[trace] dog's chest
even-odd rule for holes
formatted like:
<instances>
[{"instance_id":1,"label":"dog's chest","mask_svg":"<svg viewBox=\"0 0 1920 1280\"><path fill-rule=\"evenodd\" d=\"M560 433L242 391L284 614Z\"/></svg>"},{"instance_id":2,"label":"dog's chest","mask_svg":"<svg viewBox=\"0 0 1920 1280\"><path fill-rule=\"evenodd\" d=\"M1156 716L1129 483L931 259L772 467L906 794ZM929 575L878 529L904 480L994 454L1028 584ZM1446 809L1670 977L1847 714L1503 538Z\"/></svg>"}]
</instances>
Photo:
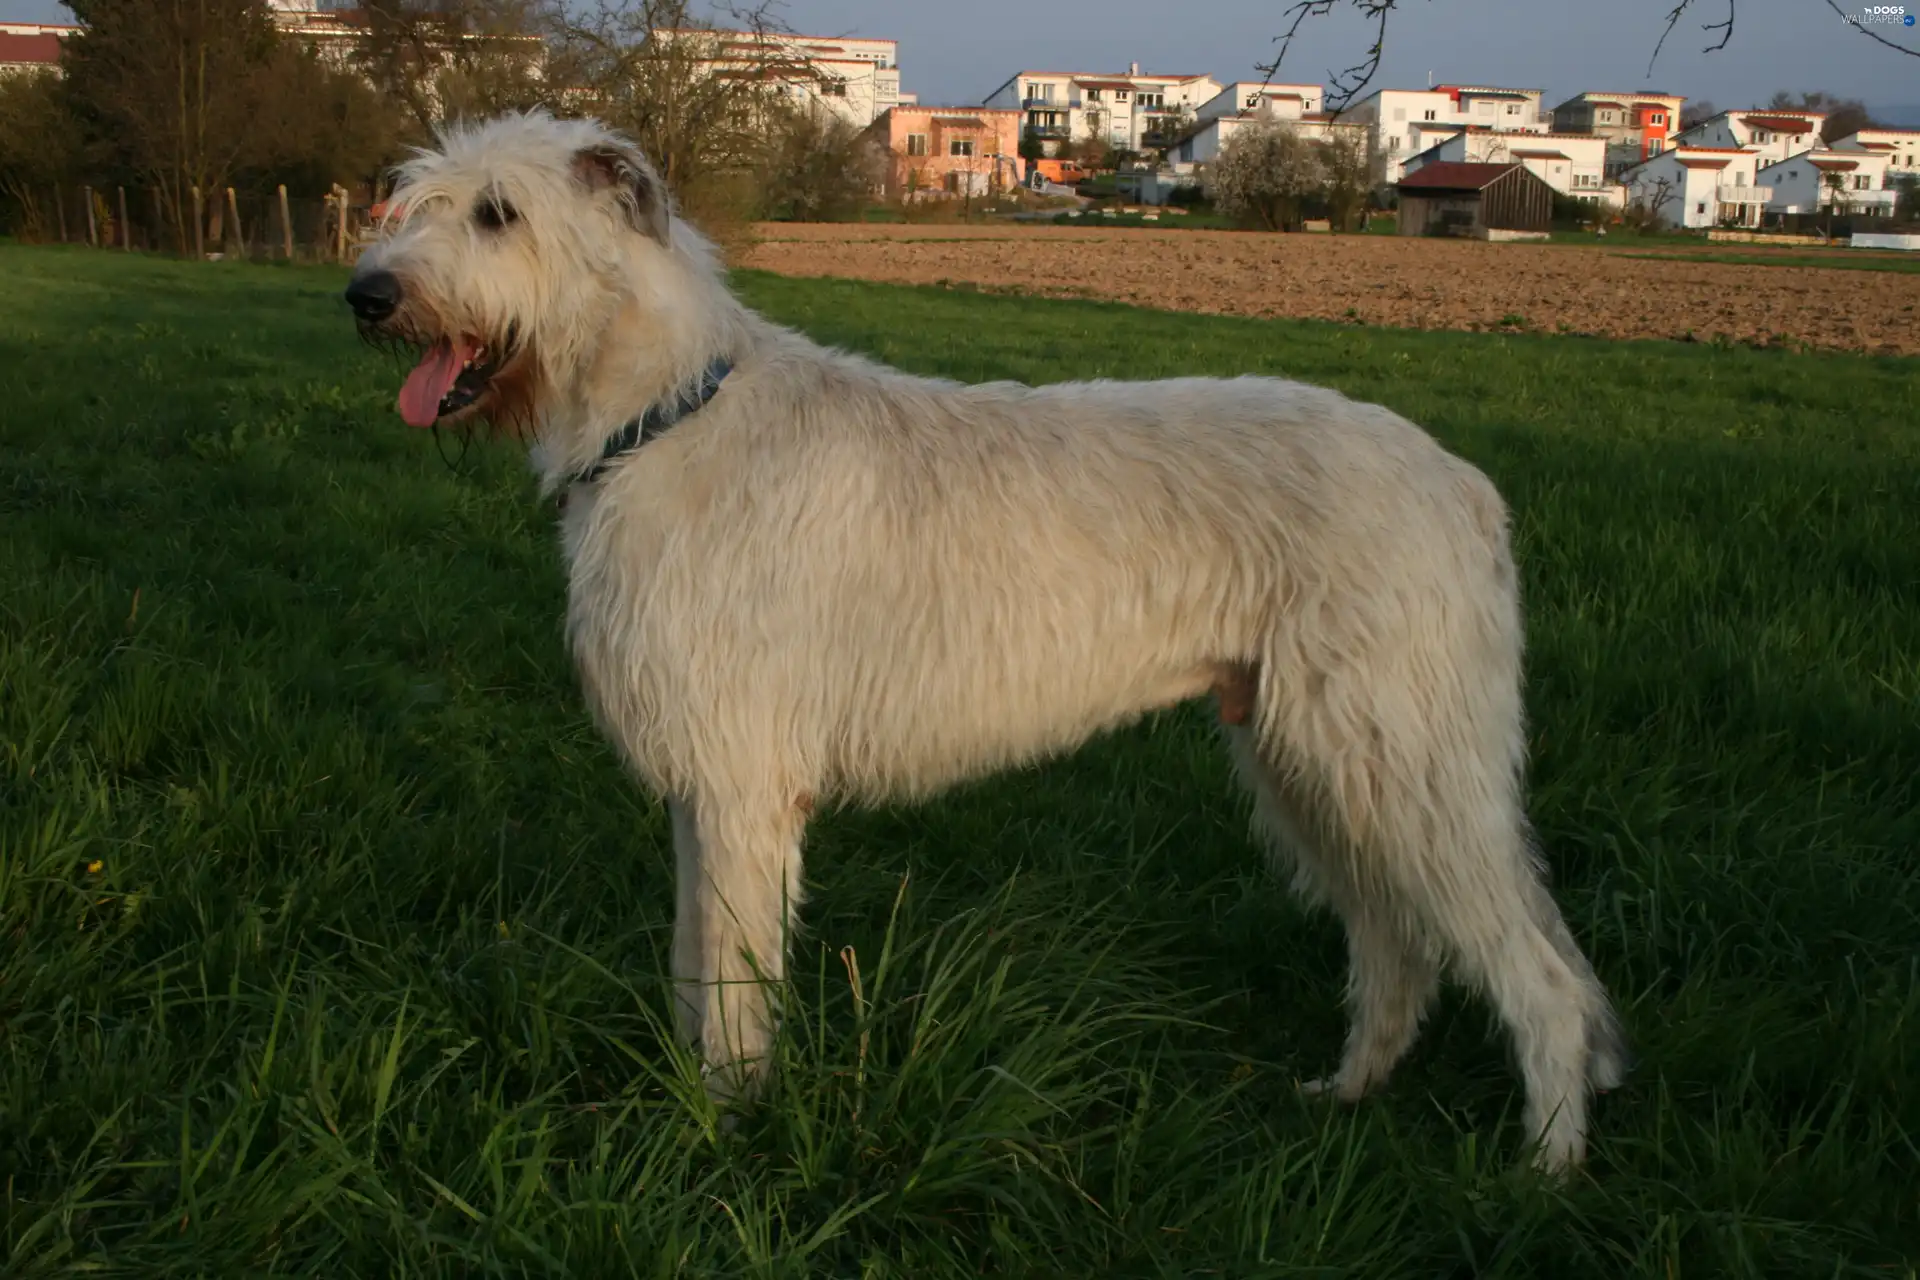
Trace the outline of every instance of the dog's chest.
<instances>
[{"instance_id":1,"label":"dog's chest","mask_svg":"<svg viewBox=\"0 0 1920 1280\"><path fill-rule=\"evenodd\" d=\"M686 748L671 710L684 702L685 672L680 669L685 647L673 633L674 593L663 570L666 554L666 534L643 520L596 518L594 506L600 495L587 488L576 491L561 518L562 547L568 574L567 634L585 700L601 730L615 741L641 776L658 789L668 789L679 772L672 763Z\"/></svg>"}]
</instances>

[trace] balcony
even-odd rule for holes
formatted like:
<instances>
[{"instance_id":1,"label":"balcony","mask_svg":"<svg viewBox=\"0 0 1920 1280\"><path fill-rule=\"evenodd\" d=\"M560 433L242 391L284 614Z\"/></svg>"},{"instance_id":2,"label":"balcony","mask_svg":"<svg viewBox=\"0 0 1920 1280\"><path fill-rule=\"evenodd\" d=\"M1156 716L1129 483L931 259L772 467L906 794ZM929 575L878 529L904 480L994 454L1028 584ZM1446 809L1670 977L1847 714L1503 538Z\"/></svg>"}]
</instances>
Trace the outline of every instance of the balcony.
<instances>
[{"instance_id":1,"label":"balcony","mask_svg":"<svg viewBox=\"0 0 1920 1280\"><path fill-rule=\"evenodd\" d=\"M1047 139L1065 139L1071 136L1069 128L1064 125L1047 125L1027 124L1023 130L1023 135L1030 138Z\"/></svg>"},{"instance_id":2,"label":"balcony","mask_svg":"<svg viewBox=\"0 0 1920 1280\"><path fill-rule=\"evenodd\" d=\"M1772 187L1759 187L1728 184L1721 184L1716 187L1715 196L1716 200L1724 204L1753 204L1764 205L1771 199L1773 192Z\"/></svg>"},{"instance_id":3,"label":"balcony","mask_svg":"<svg viewBox=\"0 0 1920 1280\"><path fill-rule=\"evenodd\" d=\"M1054 98L1035 96L1030 95L1022 99L1021 105L1023 109L1030 109L1055 110L1064 109L1065 103Z\"/></svg>"}]
</instances>

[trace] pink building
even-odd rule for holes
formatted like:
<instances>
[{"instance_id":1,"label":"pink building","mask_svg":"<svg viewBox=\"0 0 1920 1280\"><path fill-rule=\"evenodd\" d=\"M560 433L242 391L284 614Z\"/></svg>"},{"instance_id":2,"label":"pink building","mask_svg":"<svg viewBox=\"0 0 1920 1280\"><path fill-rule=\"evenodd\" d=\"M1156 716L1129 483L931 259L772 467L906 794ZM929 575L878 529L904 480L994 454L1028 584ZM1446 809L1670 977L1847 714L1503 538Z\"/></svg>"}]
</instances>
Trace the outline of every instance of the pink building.
<instances>
[{"instance_id":1,"label":"pink building","mask_svg":"<svg viewBox=\"0 0 1920 1280\"><path fill-rule=\"evenodd\" d=\"M876 120L867 132L887 153L885 195L890 198L936 198L986 194L1019 183L1022 166L1018 156L1020 111L979 107L950 107L895 106Z\"/></svg>"}]
</instances>

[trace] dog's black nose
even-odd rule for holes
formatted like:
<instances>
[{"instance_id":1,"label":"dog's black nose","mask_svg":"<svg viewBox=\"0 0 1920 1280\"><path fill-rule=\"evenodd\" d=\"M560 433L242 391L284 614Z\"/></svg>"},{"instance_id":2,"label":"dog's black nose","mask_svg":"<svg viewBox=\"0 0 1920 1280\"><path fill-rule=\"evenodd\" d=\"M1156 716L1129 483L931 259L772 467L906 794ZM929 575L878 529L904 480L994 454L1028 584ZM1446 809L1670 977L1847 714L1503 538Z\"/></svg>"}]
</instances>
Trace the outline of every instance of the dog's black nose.
<instances>
[{"instance_id":1,"label":"dog's black nose","mask_svg":"<svg viewBox=\"0 0 1920 1280\"><path fill-rule=\"evenodd\" d=\"M360 274L356 274L345 291L345 299L359 320L371 322L384 321L396 311L402 298L402 286L397 276L385 270L373 270Z\"/></svg>"}]
</instances>

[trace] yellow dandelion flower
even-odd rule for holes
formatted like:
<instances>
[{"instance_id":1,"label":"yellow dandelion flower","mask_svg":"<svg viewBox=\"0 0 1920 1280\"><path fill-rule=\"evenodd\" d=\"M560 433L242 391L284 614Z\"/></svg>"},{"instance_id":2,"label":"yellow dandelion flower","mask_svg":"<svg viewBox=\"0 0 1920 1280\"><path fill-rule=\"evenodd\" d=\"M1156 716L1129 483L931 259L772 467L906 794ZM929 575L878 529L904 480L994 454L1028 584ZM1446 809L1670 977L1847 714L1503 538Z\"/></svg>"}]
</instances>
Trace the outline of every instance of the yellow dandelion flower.
<instances>
[{"instance_id":1,"label":"yellow dandelion flower","mask_svg":"<svg viewBox=\"0 0 1920 1280\"><path fill-rule=\"evenodd\" d=\"M104 864L103 860L95 859L88 863L86 869L89 874L97 874L101 872Z\"/></svg>"}]
</instances>

